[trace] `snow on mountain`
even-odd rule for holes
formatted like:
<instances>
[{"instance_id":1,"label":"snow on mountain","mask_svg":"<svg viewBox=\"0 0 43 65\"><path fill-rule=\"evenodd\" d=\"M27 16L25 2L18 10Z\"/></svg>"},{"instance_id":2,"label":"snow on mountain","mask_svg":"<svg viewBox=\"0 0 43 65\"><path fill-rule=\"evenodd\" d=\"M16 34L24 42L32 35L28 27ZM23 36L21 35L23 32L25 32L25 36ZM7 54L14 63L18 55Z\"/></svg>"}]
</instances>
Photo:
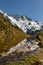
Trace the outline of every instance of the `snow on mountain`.
<instances>
[{"instance_id":1,"label":"snow on mountain","mask_svg":"<svg viewBox=\"0 0 43 65\"><path fill-rule=\"evenodd\" d=\"M38 30L38 31L41 30L41 26L40 23L27 19L25 16L22 16L22 19L21 16L17 18L16 18L12 16L8 16L8 18L14 26L16 24L22 31L23 29L23 32L27 33L28 32L32 32L33 31L34 32Z\"/></svg>"},{"instance_id":2,"label":"snow on mountain","mask_svg":"<svg viewBox=\"0 0 43 65\"><path fill-rule=\"evenodd\" d=\"M1 13L3 14L3 11L1 9L0 12Z\"/></svg>"},{"instance_id":3,"label":"snow on mountain","mask_svg":"<svg viewBox=\"0 0 43 65\"><path fill-rule=\"evenodd\" d=\"M1 10L0 9L0 13L4 15L4 17L9 16Z\"/></svg>"},{"instance_id":4,"label":"snow on mountain","mask_svg":"<svg viewBox=\"0 0 43 65\"><path fill-rule=\"evenodd\" d=\"M19 27L23 32L27 33L31 32L29 33L35 32L41 30L41 26L40 23L32 20L26 16L21 16L17 15L13 17L13 16L8 15L5 13L3 13L0 9L0 13L1 13L5 16L3 17L7 17L10 21L12 24L12 25L16 26L15 25Z\"/></svg>"}]
</instances>

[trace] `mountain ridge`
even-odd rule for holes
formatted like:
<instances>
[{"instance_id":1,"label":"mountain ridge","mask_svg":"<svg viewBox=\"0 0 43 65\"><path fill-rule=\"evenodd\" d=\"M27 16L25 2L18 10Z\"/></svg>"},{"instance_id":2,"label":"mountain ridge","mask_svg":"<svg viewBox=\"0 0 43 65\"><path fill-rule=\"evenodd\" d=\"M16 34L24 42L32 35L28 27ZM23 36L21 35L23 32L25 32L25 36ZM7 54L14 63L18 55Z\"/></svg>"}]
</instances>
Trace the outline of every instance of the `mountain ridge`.
<instances>
[{"instance_id":1,"label":"mountain ridge","mask_svg":"<svg viewBox=\"0 0 43 65\"><path fill-rule=\"evenodd\" d=\"M2 13L6 19L10 20L11 24L15 26L17 26L24 32L30 34L34 34L36 31L36 33L41 30L43 29L43 25L39 22L38 21L34 21L30 18L26 17L28 16L24 16L14 15L16 16L9 15L5 13L0 10L0 13Z\"/></svg>"}]
</instances>

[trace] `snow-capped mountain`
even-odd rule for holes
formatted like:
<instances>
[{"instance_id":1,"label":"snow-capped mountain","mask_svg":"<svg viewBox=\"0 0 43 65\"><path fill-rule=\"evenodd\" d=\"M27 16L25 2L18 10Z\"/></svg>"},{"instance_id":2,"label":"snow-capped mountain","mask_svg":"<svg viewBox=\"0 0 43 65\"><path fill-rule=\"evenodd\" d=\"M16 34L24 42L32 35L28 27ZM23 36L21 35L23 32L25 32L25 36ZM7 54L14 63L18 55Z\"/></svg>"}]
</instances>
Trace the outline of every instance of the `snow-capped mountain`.
<instances>
[{"instance_id":1,"label":"snow-capped mountain","mask_svg":"<svg viewBox=\"0 0 43 65\"><path fill-rule=\"evenodd\" d=\"M3 14L5 18L9 19L12 24L12 25L16 26L15 25L19 27L23 32L32 34L33 33L40 31L42 28L40 27L42 27L40 23L38 21L34 21L29 18L26 16L22 16L16 15L14 16L8 15L0 10L0 14L1 12Z\"/></svg>"},{"instance_id":2,"label":"snow-capped mountain","mask_svg":"<svg viewBox=\"0 0 43 65\"><path fill-rule=\"evenodd\" d=\"M40 23L33 21L29 19L28 20L26 16L17 16L17 18L12 16L8 16L8 18L14 26L15 25L16 25L26 33L30 33L41 30L41 26Z\"/></svg>"}]
</instances>

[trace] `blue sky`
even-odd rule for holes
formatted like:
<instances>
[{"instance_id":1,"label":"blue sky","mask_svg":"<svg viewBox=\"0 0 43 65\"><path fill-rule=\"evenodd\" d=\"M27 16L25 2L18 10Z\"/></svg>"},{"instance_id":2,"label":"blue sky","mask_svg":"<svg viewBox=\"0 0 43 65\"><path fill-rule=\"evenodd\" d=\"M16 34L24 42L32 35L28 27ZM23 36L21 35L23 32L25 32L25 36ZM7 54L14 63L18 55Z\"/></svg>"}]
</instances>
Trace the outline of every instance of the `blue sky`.
<instances>
[{"instance_id":1,"label":"blue sky","mask_svg":"<svg viewBox=\"0 0 43 65\"><path fill-rule=\"evenodd\" d=\"M34 20L38 20L38 21L43 23L43 0L0 0L0 9L9 14L13 14L26 15Z\"/></svg>"}]
</instances>

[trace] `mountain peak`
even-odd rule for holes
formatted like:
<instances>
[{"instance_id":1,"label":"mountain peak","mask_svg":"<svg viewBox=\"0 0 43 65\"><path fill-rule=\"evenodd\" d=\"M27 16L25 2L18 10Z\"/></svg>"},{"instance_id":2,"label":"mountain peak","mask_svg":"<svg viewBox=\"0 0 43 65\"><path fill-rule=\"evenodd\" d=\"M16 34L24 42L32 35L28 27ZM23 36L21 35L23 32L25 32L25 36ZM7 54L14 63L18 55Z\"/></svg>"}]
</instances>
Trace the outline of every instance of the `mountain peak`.
<instances>
[{"instance_id":1,"label":"mountain peak","mask_svg":"<svg viewBox=\"0 0 43 65\"><path fill-rule=\"evenodd\" d=\"M41 26L39 22L37 21L38 22L34 21L26 16L22 16L16 15L17 16L12 17L14 16L8 16L8 18L13 25L17 25L23 32L27 33L31 33L31 34L36 32L37 31L41 30Z\"/></svg>"},{"instance_id":2,"label":"mountain peak","mask_svg":"<svg viewBox=\"0 0 43 65\"><path fill-rule=\"evenodd\" d=\"M2 14L3 14L4 17L8 16L6 12L5 14L1 9L0 12Z\"/></svg>"},{"instance_id":3,"label":"mountain peak","mask_svg":"<svg viewBox=\"0 0 43 65\"><path fill-rule=\"evenodd\" d=\"M20 19L25 20L28 19L26 20L32 21L32 20L29 16L29 18L25 15L15 15L12 17L16 18L17 21L21 20Z\"/></svg>"},{"instance_id":4,"label":"mountain peak","mask_svg":"<svg viewBox=\"0 0 43 65\"><path fill-rule=\"evenodd\" d=\"M0 13L3 14L3 12L4 11L0 10Z\"/></svg>"},{"instance_id":5,"label":"mountain peak","mask_svg":"<svg viewBox=\"0 0 43 65\"><path fill-rule=\"evenodd\" d=\"M41 30L42 28L40 27L42 27L40 23L38 21L34 21L30 18L29 18L25 15L26 16L21 15L17 15L11 16L13 15L8 15L1 10L0 9L0 13L2 13L6 19L7 18L9 21L10 19L11 24L15 26L15 25L19 27L22 31L29 34L30 33L31 34Z\"/></svg>"}]
</instances>

